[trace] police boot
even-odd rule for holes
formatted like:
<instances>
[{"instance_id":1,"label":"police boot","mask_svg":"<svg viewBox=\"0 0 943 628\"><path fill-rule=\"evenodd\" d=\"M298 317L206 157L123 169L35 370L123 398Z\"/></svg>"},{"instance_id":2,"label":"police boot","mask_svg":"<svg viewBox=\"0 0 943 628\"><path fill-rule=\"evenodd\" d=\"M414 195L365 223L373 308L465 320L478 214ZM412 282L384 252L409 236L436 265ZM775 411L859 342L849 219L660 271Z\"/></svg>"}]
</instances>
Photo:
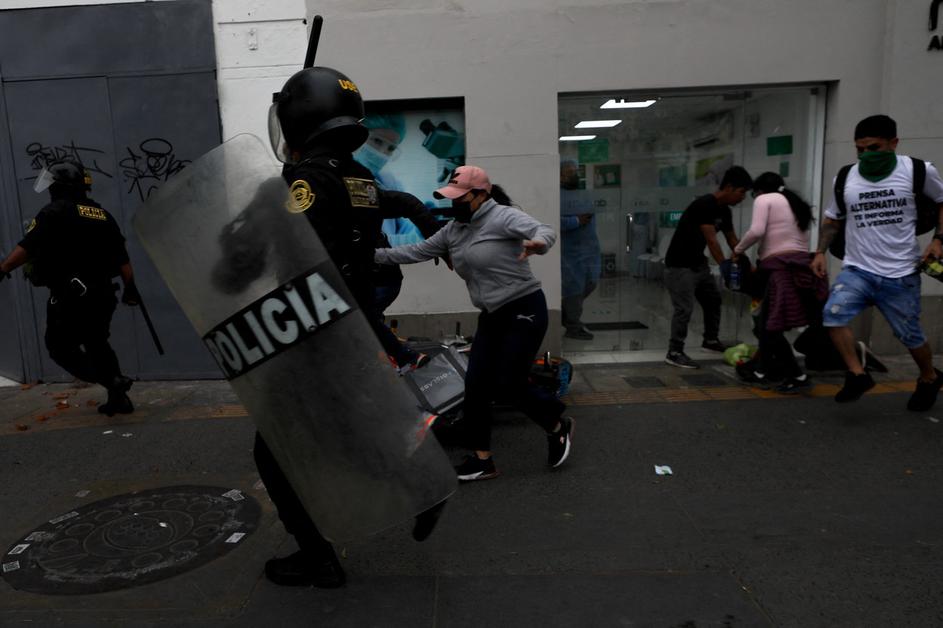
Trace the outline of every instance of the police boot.
<instances>
[{"instance_id":1,"label":"police boot","mask_svg":"<svg viewBox=\"0 0 943 628\"><path fill-rule=\"evenodd\" d=\"M268 560L265 565L265 574L268 580L278 585L285 586L312 586L322 588L337 588L345 585L346 577L332 548L328 548L317 553L300 550L289 556Z\"/></svg>"},{"instance_id":2,"label":"police boot","mask_svg":"<svg viewBox=\"0 0 943 628\"><path fill-rule=\"evenodd\" d=\"M118 375L111 381L109 386L107 386L108 398L105 404L99 406L98 411L110 417L116 414L129 414L133 412L134 408L130 399L126 394L133 384L133 380L124 376Z\"/></svg>"},{"instance_id":3,"label":"police boot","mask_svg":"<svg viewBox=\"0 0 943 628\"><path fill-rule=\"evenodd\" d=\"M431 534L439 520L443 510L447 502L443 501L415 516L415 523L412 532L413 539L419 542L424 541Z\"/></svg>"}]
</instances>

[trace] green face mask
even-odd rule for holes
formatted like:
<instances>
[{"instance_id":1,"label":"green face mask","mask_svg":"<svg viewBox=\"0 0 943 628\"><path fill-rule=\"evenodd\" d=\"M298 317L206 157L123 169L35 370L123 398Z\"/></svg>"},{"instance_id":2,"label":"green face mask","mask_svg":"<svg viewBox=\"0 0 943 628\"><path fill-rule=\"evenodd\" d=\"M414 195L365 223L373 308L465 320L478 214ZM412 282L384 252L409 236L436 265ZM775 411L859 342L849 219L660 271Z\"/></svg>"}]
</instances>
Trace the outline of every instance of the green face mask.
<instances>
[{"instance_id":1,"label":"green face mask","mask_svg":"<svg viewBox=\"0 0 943 628\"><path fill-rule=\"evenodd\" d=\"M896 166L897 162L897 158L896 153L889 151L864 151L859 156L859 173L866 179L872 182L876 182L885 178L891 174Z\"/></svg>"}]
</instances>

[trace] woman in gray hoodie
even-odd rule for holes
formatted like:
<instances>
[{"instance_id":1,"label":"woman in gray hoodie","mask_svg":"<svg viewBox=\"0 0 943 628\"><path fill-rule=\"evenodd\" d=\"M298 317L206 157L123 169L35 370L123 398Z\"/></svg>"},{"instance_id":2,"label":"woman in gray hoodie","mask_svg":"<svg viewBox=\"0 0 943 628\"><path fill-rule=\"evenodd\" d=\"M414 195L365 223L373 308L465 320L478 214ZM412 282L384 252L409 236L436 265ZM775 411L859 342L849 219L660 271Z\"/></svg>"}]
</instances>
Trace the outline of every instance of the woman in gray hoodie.
<instances>
[{"instance_id":1,"label":"woman in gray hoodie","mask_svg":"<svg viewBox=\"0 0 943 628\"><path fill-rule=\"evenodd\" d=\"M531 254L544 254L557 239L553 229L510 205L510 200L498 186L493 186L483 168L466 165L456 169L447 185L435 191L435 197L452 199L455 219L426 241L394 248L376 249L375 262L386 264L404 264L449 257L454 269L466 283L472 303L481 310L470 355L465 382L464 415L469 424L468 445L475 452L456 468L459 481L492 479L498 475L491 453L491 405L494 400L509 401L547 431L549 466L558 467L570 453L573 420L562 416L566 406L551 393L529 383L529 371L547 330L548 320L546 300L539 281L534 275L527 259Z\"/></svg>"}]
</instances>

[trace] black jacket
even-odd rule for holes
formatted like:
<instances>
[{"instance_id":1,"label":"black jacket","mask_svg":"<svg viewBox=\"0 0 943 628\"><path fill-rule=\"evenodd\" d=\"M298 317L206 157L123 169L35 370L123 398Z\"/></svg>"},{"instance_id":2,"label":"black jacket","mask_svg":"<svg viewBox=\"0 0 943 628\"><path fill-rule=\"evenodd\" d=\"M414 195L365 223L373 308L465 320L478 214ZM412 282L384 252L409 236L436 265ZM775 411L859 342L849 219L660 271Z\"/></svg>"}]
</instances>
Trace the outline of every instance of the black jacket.
<instances>
[{"instance_id":1,"label":"black jacket","mask_svg":"<svg viewBox=\"0 0 943 628\"><path fill-rule=\"evenodd\" d=\"M79 199L57 199L42 208L30 225L25 236L19 243L28 253L30 267L27 274L34 284L48 286L55 292L74 277L89 285L104 285L120 273L120 267L129 261L124 238L114 217L93 200L84 197Z\"/></svg>"}]
</instances>

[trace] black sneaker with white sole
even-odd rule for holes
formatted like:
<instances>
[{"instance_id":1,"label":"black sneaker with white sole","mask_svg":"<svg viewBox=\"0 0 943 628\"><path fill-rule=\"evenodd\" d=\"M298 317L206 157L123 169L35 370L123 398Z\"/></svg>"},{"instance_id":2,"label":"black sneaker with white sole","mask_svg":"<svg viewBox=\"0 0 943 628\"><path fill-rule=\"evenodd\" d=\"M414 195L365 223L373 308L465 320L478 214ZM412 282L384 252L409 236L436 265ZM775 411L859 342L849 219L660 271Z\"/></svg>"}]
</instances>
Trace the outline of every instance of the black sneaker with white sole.
<instances>
[{"instance_id":1,"label":"black sneaker with white sole","mask_svg":"<svg viewBox=\"0 0 943 628\"><path fill-rule=\"evenodd\" d=\"M807 374L803 374L798 376L786 378L783 382L776 387L777 392L785 394L793 394L798 393L803 390L809 389L812 385L811 381Z\"/></svg>"},{"instance_id":2,"label":"black sneaker with white sole","mask_svg":"<svg viewBox=\"0 0 943 628\"><path fill-rule=\"evenodd\" d=\"M667 364L682 368L691 369L698 369L699 365L682 351L669 351L666 356L665 361Z\"/></svg>"},{"instance_id":3,"label":"black sneaker with white sole","mask_svg":"<svg viewBox=\"0 0 943 628\"><path fill-rule=\"evenodd\" d=\"M572 418L566 417L561 417L560 422L561 426L558 432L547 433L548 445L548 465L553 468L559 467L568 457L571 449L572 437L574 422Z\"/></svg>"},{"instance_id":4,"label":"black sneaker with white sole","mask_svg":"<svg viewBox=\"0 0 943 628\"><path fill-rule=\"evenodd\" d=\"M471 481L492 479L499 474L494 464L493 458L483 459L478 458L477 455L472 454L467 456L463 462L454 468L459 481Z\"/></svg>"}]
</instances>

